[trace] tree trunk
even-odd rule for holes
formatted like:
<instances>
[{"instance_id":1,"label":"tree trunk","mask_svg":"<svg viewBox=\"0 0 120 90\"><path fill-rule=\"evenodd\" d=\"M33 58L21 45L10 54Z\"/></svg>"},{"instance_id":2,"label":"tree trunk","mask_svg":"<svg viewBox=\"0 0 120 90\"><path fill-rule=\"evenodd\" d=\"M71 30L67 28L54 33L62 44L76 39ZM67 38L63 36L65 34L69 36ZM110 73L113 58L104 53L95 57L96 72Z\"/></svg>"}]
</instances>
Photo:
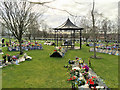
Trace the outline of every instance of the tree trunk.
<instances>
[{"instance_id":1,"label":"tree trunk","mask_svg":"<svg viewBox=\"0 0 120 90\"><path fill-rule=\"evenodd\" d=\"M23 54L22 49L22 40L18 40L19 42L20 54L21 56Z\"/></svg>"},{"instance_id":2,"label":"tree trunk","mask_svg":"<svg viewBox=\"0 0 120 90\"><path fill-rule=\"evenodd\" d=\"M10 36L10 32L9 34L9 42L11 46L10 40L11 42Z\"/></svg>"},{"instance_id":3,"label":"tree trunk","mask_svg":"<svg viewBox=\"0 0 120 90\"><path fill-rule=\"evenodd\" d=\"M95 3L94 0L93 1L93 8L91 12L93 24L93 33L94 37L93 35L94 40L93 38L94 44L94 58L96 58L96 48L95 50L96 44L96 39L95 35L96 37L95 32L95 25L94 12L94 7Z\"/></svg>"},{"instance_id":4,"label":"tree trunk","mask_svg":"<svg viewBox=\"0 0 120 90\"><path fill-rule=\"evenodd\" d=\"M36 38L34 36L34 40L36 43Z\"/></svg>"},{"instance_id":5,"label":"tree trunk","mask_svg":"<svg viewBox=\"0 0 120 90\"><path fill-rule=\"evenodd\" d=\"M31 34L29 34L28 37L31 43Z\"/></svg>"},{"instance_id":6,"label":"tree trunk","mask_svg":"<svg viewBox=\"0 0 120 90\"><path fill-rule=\"evenodd\" d=\"M96 58L96 48L95 50L96 44L94 39L94 58Z\"/></svg>"},{"instance_id":7,"label":"tree trunk","mask_svg":"<svg viewBox=\"0 0 120 90\"><path fill-rule=\"evenodd\" d=\"M86 45L87 43L88 37L87 39L86 37Z\"/></svg>"}]
</instances>

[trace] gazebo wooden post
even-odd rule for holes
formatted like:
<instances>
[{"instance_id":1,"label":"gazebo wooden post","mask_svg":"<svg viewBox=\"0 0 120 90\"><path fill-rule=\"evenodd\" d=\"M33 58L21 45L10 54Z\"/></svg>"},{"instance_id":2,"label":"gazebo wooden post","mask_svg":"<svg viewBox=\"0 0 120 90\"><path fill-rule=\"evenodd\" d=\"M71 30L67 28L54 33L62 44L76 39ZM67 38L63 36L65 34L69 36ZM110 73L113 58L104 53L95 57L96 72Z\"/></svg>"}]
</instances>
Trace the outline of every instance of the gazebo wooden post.
<instances>
[{"instance_id":1,"label":"gazebo wooden post","mask_svg":"<svg viewBox=\"0 0 120 90\"><path fill-rule=\"evenodd\" d=\"M60 32L60 46L62 46L62 34Z\"/></svg>"},{"instance_id":2,"label":"gazebo wooden post","mask_svg":"<svg viewBox=\"0 0 120 90\"><path fill-rule=\"evenodd\" d=\"M55 43L55 47L56 45L56 29L55 31L54 39Z\"/></svg>"},{"instance_id":3,"label":"gazebo wooden post","mask_svg":"<svg viewBox=\"0 0 120 90\"><path fill-rule=\"evenodd\" d=\"M57 48L58 46L58 29L57 31Z\"/></svg>"},{"instance_id":4,"label":"gazebo wooden post","mask_svg":"<svg viewBox=\"0 0 120 90\"><path fill-rule=\"evenodd\" d=\"M72 29L71 31L71 49L72 47Z\"/></svg>"},{"instance_id":5,"label":"gazebo wooden post","mask_svg":"<svg viewBox=\"0 0 120 90\"><path fill-rule=\"evenodd\" d=\"M80 48L81 50L82 42L81 44L82 40L81 38L83 37L81 36L82 34L80 29Z\"/></svg>"},{"instance_id":6,"label":"gazebo wooden post","mask_svg":"<svg viewBox=\"0 0 120 90\"><path fill-rule=\"evenodd\" d=\"M73 45L74 43L73 47L74 49L75 43L75 29L74 31L74 36Z\"/></svg>"}]
</instances>

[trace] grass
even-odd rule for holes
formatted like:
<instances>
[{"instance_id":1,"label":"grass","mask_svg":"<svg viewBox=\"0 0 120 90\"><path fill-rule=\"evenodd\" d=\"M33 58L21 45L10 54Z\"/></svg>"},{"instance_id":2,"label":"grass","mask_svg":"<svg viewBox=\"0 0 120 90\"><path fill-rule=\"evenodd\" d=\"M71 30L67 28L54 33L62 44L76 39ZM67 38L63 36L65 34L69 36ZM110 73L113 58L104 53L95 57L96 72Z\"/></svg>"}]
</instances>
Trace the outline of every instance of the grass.
<instances>
[{"instance_id":1,"label":"grass","mask_svg":"<svg viewBox=\"0 0 120 90\"><path fill-rule=\"evenodd\" d=\"M68 60L71 59L71 60L75 59L75 56L81 57L87 63L88 63L88 59L92 54L93 56L93 52L88 52L89 48L84 45L83 46L81 50L68 50L68 51L63 58L50 58L49 55L54 49L54 47L52 46L47 46L45 45L43 46L44 50L32 50L27 52L27 54L31 56L33 58L32 61L28 61L20 63L20 65L11 65L6 67L2 69L2 87L5 88L70 88L71 86L71 84L67 83L66 79L67 80L69 76L67 73L66 75L67 69L63 67L65 66L63 65L67 64ZM104 80L108 87L113 88L118 88L118 57L116 56L105 54L97 53L97 55L102 57L104 59L91 59L92 65L93 70ZM8 52L6 48L3 48L4 53L7 53L13 55L20 52Z\"/></svg>"}]
</instances>

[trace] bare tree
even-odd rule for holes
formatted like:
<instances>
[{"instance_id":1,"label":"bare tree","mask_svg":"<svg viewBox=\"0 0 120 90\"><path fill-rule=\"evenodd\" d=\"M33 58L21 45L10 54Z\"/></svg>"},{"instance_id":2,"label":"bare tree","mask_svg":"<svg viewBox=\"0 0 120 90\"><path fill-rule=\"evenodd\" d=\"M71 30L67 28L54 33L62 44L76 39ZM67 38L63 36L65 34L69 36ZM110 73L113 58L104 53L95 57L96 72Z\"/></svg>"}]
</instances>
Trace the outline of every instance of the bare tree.
<instances>
[{"instance_id":1,"label":"bare tree","mask_svg":"<svg viewBox=\"0 0 120 90\"><path fill-rule=\"evenodd\" d=\"M118 34L117 36L118 32L118 25L116 19L115 21L111 21L111 25L110 23L109 27L111 31L112 36L111 37L112 40L117 40L118 38Z\"/></svg>"},{"instance_id":2,"label":"bare tree","mask_svg":"<svg viewBox=\"0 0 120 90\"><path fill-rule=\"evenodd\" d=\"M1 35L2 37L6 35L6 31L4 26L1 24L1 30L2 28Z\"/></svg>"},{"instance_id":3,"label":"bare tree","mask_svg":"<svg viewBox=\"0 0 120 90\"><path fill-rule=\"evenodd\" d=\"M33 2L29 1L29 2L35 4L37 4L44 5L52 2L56 0L51 0L53 1L49 1L41 2L35 2L31 1Z\"/></svg>"},{"instance_id":4,"label":"bare tree","mask_svg":"<svg viewBox=\"0 0 120 90\"><path fill-rule=\"evenodd\" d=\"M102 29L104 33L104 41L107 42L107 37L108 25L109 22L108 21L106 17L105 19L103 19L101 23Z\"/></svg>"},{"instance_id":5,"label":"bare tree","mask_svg":"<svg viewBox=\"0 0 120 90\"><path fill-rule=\"evenodd\" d=\"M93 7L91 13L92 17L92 21L93 25L92 23L93 27L93 37L94 41L93 39L94 43L94 58L96 58L96 51L95 46L96 48L96 43L95 30L95 22L94 13L95 1L93 0Z\"/></svg>"},{"instance_id":6,"label":"bare tree","mask_svg":"<svg viewBox=\"0 0 120 90\"><path fill-rule=\"evenodd\" d=\"M68 13L70 16L76 16L74 15L68 11L66 10L53 7L49 6L51 5L46 5L53 2L57 0L52 0L50 1L46 2L48 1L40 2L29 1L30 3L35 5L38 4L36 5L41 5L48 8L52 9L57 10Z\"/></svg>"},{"instance_id":7,"label":"bare tree","mask_svg":"<svg viewBox=\"0 0 120 90\"><path fill-rule=\"evenodd\" d=\"M48 31L48 25L44 23L42 23L42 33L44 38L47 38L48 36L47 29Z\"/></svg>"},{"instance_id":8,"label":"bare tree","mask_svg":"<svg viewBox=\"0 0 120 90\"><path fill-rule=\"evenodd\" d=\"M29 36L28 34L30 41L31 39L30 40L31 36L34 38L35 41L36 35L39 33L37 33L40 27L40 26L37 19L39 19L37 18L41 15L39 14L38 13L38 17L34 18L34 21L31 21L31 23L28 28L27 33L29 33ZM33 18L35 13L31 13L33 14ZM32 20L32 19L31 18L31 20Z\"/></svg>"},{"instance_id":9,"label":"bare tree","mask_svg":"<svg viewBox=\"0 0 120 90\"><path fill-rule=\"evenodd\" d=\"M9 2L9 1L7 2L1 2L0 5L1 3L0 7L0 11L1 15L2 23L6 28L10 30L10 31L19 42L20 50L20 54L22 54L22 47L21 49L22 41L22 37L24 33L28 30L28 28L33 21L34 21L37 16L35 13L34 16L32 12L31 14L31 4L30 4L26 2L11 2L13 1Z\"/></svg>"},{"instance_id":10,"label":"bare tree","mask_svg":"<svg viewBox=\"0 0 120 90\"><path fill-rule=\"evenodd\" d=\"M88 16L85 16L81 18L80 22L82 22L80 24L83 28L84 26L84 29L82 33L84 33L82 35L85 39L87 44L87 40L90 38L91 34L91 22L90 24L91 20L90 22L89 18L86 17Z\"/></svg>"}]
</instances>

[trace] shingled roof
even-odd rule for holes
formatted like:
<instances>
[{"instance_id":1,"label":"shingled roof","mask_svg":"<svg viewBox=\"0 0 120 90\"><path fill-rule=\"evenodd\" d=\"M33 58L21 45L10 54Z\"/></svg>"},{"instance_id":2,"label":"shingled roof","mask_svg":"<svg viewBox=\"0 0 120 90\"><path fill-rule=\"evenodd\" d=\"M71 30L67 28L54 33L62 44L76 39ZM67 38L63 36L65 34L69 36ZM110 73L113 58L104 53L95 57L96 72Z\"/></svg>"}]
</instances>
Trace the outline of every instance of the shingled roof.
<instances>
[{"instance_id":1,"label":"shingled roof","mask_svg":"<svg viewBox=\"0 0 120 90\"><path fill-rule=\"evenodd\" d=\"M83 30L83 28L80 28L75 25L71 22L69 18L62 24L62 25L56 28L53 29L56 30Z\"/></svg>"}]
</instances>

